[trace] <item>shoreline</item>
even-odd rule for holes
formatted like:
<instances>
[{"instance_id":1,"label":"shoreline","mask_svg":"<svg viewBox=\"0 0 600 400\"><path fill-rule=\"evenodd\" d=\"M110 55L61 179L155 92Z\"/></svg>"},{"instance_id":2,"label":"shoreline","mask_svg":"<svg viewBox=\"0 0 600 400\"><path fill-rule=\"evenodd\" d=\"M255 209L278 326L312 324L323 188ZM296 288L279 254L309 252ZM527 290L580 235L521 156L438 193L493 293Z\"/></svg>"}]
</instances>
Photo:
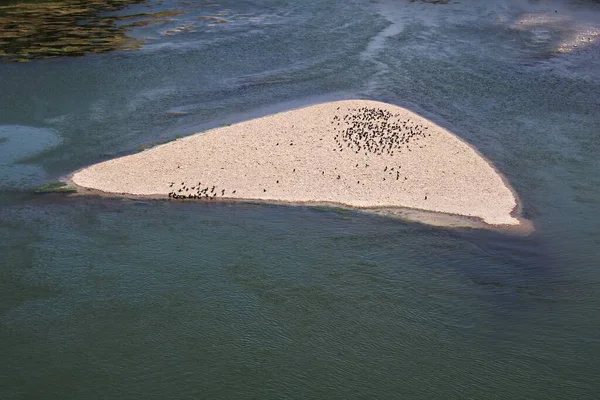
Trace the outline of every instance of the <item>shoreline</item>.
<instances>
[{"instance_id":1,"label":"shoreline","mask_svg":"<svg viewBox=\"0 0 600 400\"><path fill-rule=\"evenodd\" d=\"M404 108L371 100L339 100L281 112L223 127L215 128L154 147L145 151L107 161L77 170L63 179L77 188L78 194L154 199L191 198L207 201L252 202L316 206L325 205L381 214L385 210L391 210L388 214L425 213L483 222L466 224L481 227L533 230L532 225L521 217L522 203L504 175L472 145L431 121Z\"/></svg>"},{"instance_id":2,"label":"shoreline","mask_svg":"<svg viewBox=\"0 0 600 400\"><path fill-rule=\"evenodd\" d=\"M357 207L341 203L336 203L317 201L298 202L245 198L216 198L212 200L184 199L172 199L166 198L162 195L134 195L126 193L109 193L80 186L74 183L70 178L73 174L62 177L61 181L75 188L77 192L66 194L70 198L85 197L102 198L112 200L134 200L154 202L173 202L203 204L243 204L266 205L313 208L317 209L324 208L332 210L341 209L368 215L379 216L410 222L414 222L432 226L454 228L484 229L519 235L528 235L536 230L532 222L517 215L512 216L518 220L519 224L492 225L485 222L480 218L413 208L395 206L389 207Z\"/></svg>"}]
</instances>

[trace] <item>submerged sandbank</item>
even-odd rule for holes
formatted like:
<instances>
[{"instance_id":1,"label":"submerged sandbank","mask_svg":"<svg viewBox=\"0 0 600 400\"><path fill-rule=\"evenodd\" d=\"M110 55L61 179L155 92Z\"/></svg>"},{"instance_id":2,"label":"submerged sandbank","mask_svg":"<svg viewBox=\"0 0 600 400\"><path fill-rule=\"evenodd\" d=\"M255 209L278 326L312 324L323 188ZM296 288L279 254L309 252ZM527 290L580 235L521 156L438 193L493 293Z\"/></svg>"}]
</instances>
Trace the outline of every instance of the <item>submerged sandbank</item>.
<instances>
[{"instance_id":1,"label":"submerged sandbank","mask_svg":"<svg viewBox=\"0 0 600 400\"><path fill-rule=\"evenodd\" d=\"M406 109L385 103L363 100L346 100L321 104L276 114L189 136L142 152L93 165L76 172L70 179L77 186L116 195L195 199L208 201L220 199L258 200L294 203L329 203L361 208L407 208L477 218L490 225L519 226L518 200L501 176L476 150L451 133L430 121Z\"/></svg>"}]
</instances>

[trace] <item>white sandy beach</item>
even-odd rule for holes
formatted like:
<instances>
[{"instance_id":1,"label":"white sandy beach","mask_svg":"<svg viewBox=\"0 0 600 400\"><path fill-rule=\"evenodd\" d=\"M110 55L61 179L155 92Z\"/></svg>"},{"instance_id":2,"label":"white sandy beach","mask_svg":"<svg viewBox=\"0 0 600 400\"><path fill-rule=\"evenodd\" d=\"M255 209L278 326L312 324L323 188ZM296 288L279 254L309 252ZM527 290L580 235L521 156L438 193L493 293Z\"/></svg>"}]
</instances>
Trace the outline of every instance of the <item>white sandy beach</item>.
<instances>
[{"instance_id":1,"label":"white sandy beach","mask_svg":"<svg viewBox=\"0 0 600 400\"><path fill-rule=\"evenodd\" d=\"M363 208L385 208L402 207L478 218L491 225L519 225L515 213L518 202L513 192L489 163L470 146L446 130L408 110L385 103L361 100L331 102L276 114L197 134L162 145L140 153L96 164L73 173L71 180L75 185L112 194L197 198L207 201L218 199L246 199L300 203L331 203Z\"/></svg>"}]
</instances>

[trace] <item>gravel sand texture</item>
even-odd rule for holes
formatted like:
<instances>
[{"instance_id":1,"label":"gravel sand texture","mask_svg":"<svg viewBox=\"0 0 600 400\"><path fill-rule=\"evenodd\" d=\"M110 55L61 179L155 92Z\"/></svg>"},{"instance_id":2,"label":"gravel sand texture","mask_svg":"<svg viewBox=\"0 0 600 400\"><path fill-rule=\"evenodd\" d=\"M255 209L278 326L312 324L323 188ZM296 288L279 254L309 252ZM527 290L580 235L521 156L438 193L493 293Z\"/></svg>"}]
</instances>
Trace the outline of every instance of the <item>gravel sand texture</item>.
<instances>
[{"instance_id":1,"label":"gravel sand texture","mask_svg":"<svg viewBox=\"0 0 600 400\"><path fill-rule=\"evenodd\" d=\"M478 218L491 225L518 225L520 221L515 214L518 209L518 202L513 192L488 161L470 146L448 131L406 109L385 103L363 100L347 100L321 104L276 114L200 133L135 154L92 165L73 174L71 180L75 185L111 194L211 200L220 199L245 199L300 203L332 203L361 208L402 207Z\"/></svg>"}]
</instances>

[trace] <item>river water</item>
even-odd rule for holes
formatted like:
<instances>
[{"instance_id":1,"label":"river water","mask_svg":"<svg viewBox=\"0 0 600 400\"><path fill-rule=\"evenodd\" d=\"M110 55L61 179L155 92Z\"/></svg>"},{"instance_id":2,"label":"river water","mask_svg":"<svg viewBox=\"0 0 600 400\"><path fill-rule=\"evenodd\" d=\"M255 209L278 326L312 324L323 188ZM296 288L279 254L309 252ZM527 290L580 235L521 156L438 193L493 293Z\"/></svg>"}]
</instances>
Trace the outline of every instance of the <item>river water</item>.
<instances>
[{"instance_id":1,"label":"river water","mask_svg":"<svg viewBox=\"0 0 600 400\"><path fill-rule=\"evenodd\" d=\"M600 395L600 258L600 4L592 1L462 1L444 5L396 0L301 1L252 0L188 2L167 0L135 5L116 14L178 10L184 13L128 32L146 43L138 50L0 64L0 399L178 398L470 399L597 399ZM358 97L395 103L424 115L475 145L510 181L523 201L524 215L534 223L536 231L523 237L482 230L439 228L335 209L251 204L214 204L117 200L32 194L32 187L54 180L84 166L201 130L315 102Z\"/></svg>"}]
</instances>

